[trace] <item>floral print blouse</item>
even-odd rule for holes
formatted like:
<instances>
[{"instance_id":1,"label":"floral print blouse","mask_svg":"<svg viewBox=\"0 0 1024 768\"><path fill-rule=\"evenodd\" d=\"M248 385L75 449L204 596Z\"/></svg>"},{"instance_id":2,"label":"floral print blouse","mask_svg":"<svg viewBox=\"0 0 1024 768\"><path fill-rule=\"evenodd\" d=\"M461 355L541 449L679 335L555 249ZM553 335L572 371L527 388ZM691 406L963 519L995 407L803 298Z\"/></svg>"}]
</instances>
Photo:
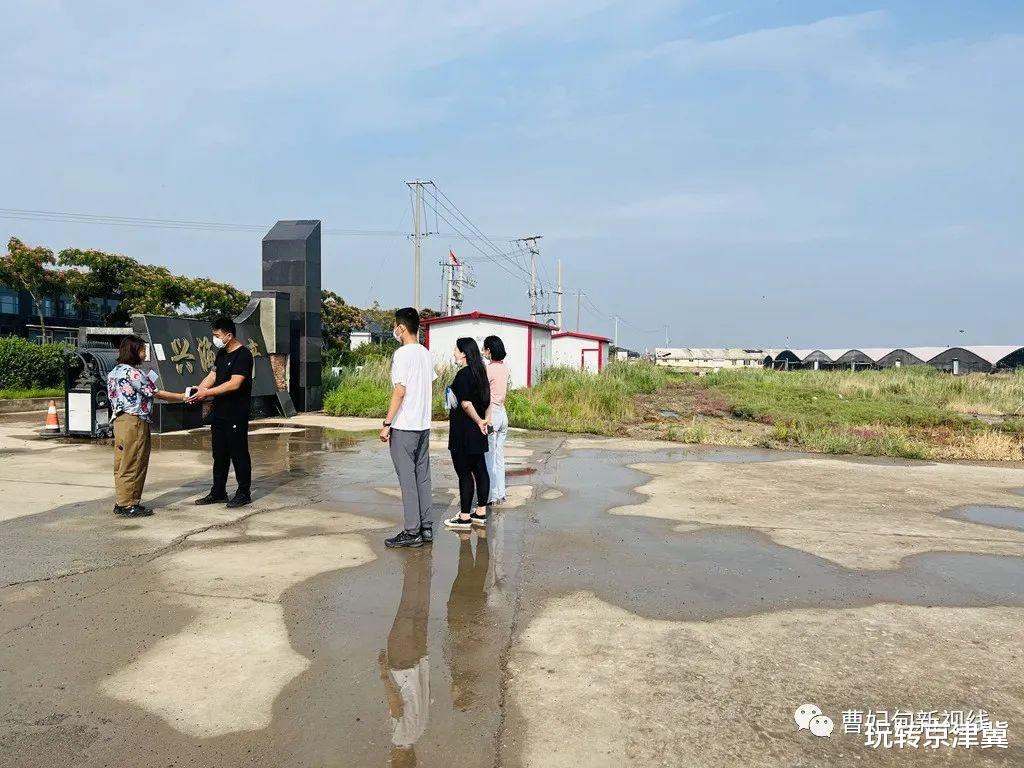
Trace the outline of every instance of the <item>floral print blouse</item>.
<instances>
[{"instance_id":1,"label":"floral print blouse","mask_svg":"<svg viewBox=\"0 0 1024 768\"><path fill-rule=\"evenodd\" d=\"M114 418L122 414L132 414L144 421L150 421L153 398L157 390L156 384L147 376L134 367L126 364L119 364L108 374L107 385L107 392Z\"/></svg>"}]
</instances>

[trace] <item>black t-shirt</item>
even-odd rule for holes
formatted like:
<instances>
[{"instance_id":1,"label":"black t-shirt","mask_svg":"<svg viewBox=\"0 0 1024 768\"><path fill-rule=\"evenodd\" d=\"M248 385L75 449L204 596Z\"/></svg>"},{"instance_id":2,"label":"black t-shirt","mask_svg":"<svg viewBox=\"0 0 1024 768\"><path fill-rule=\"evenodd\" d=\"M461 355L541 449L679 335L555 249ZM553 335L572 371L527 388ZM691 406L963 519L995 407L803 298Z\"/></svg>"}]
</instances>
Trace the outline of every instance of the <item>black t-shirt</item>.
<instances>
[{"instance_id":1,"label":"black t-shirt","mask_svg":"<svg viewBox=\"0 0 1024 768\"><path fill-rule=\"evenodd\" d=\"M248 421L250 412L252 383L254 360L251 352L245 345L241 345L231 353L225 348L219 349L215 359L215 387L227 382L235 375L241 375L245 377L241 386L236 391L214 397L212 413L213 417L219 421L235 424Z\"/></svg>"},{"instance_id":2,"label":"black t-shirt","mask_svg":"<svg viewBox=\"0 0 1024 768\"><path fill-rule=\"evenodd\" d=\"M468 400L473 403L478 415L483 419L490 402L489 386L485 379L483 388L478 387L468 367L463 367L456 375L450 387L459 403L457 407L449 409L449 450L472 454L487 453L488 443L486 436L463 409L461 403Z\"/></svg>"}]
</instances>

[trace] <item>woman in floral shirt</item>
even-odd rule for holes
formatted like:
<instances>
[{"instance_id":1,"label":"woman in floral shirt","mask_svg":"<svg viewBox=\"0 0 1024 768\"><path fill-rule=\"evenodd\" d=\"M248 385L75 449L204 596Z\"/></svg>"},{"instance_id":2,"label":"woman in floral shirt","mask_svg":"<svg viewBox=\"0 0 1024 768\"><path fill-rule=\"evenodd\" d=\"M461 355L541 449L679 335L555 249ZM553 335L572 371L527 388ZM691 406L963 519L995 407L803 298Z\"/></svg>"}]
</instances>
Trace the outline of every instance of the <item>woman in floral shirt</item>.
<instances>
[{"instance_id":1,"label":"woman in floral shirt","mask_svg":"<svg viewBox=\"0 0 1024 768\"><path fill-rule=\"evenodd\" d=\"M118 364L107 376L107 391L113 415L114 443L114 477L116 497L114 513L126 517L138 517L150 515L154 512L140 503L147 473L151 447L150 420L154 397L172 401L185 401L184 395L158 389L154 381L136 367L146 359L147 343L137 336L129 336L122 341L119 350Z\"/></svg>"}]
</instances>

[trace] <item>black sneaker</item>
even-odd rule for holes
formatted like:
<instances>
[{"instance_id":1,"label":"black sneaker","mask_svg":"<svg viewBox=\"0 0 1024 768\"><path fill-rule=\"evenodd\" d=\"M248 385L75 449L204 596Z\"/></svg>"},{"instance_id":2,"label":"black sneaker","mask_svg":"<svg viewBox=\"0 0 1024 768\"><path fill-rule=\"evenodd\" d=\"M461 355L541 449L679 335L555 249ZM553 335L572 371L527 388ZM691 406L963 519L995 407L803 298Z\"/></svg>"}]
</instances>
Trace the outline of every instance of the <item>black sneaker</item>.
<instances>
[{"instance_id":1,"label":"black sneaker","mask_svg":"<svg viewBox=\"0 0 1024 768\"><path fill-rule=\"evenodd\" d=\"M218 503L224 503L228 501L228 496L216 496L211 492L205 496L194 501L194 504L199 505L208 505Z\"/></svg>"},{"instance_id":2,"label":"black sneaker","mask_svg":"<svg viewBox=\"0 0 1024 768\"><path fill-rule=\"evenodd\" d=\"M430 544L433 540L433 534L432 527L424 527L420 529L420 536L425 544Z\"/></svg>"},{"instance_id":3,"label":"black sneaker","mask_svg":"<svg viewBox=\"0 0 1024 768\"><path fill-rule=\"evenodd\" d=\"M121 508L124 510L118 513L119 516L129 518L133 518L149 516L153 515L153 510L143 506L140 504L136 504L126 508Z\"/></svg>"},{"instance_id":4,"label":"black sneaker","mask_svg":"<svg viewBox=\"0 0 1024 768\"><path fill-rule=\"evenodd\" d=\"M113 513L116 515L123 515L128 508L128 507L121 505L115 504L113 508Z\"/></svg>"},{"instance_id":5,"label":"black sneaker","mask_svg":"<svg viewBox=\"0 0 1024 768\"><path fill-rule=\"evenodd\" d=\"M252 499L250 494L236 493L234 497L225 505L229 508L235 508L245 506L251 503Z\"/></svg>"},{"instance_id":6,"label":"black sneaker","mask_svg":"<svg viewBox=\"0 0 1024 768\"><path fill-rule=\"evenodd\" d=\"M423 546L424 540L419 532L414 534L403 530L391 538L385 540L386 547L391 548L402 548L404 547L415 548Z\"/></svg>"}]
</instances>

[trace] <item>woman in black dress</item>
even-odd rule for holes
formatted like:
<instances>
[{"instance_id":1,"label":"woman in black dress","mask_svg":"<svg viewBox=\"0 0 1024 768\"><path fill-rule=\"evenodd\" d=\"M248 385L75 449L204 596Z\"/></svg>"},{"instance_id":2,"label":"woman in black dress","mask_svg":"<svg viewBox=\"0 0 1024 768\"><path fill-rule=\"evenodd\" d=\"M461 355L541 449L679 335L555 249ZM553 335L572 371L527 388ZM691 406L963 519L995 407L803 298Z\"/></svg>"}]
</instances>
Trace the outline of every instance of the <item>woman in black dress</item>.
<instances>
[{"instance_id":1,"label":"woman in black dress","mask_svg":"<svg viewBox=\"0 0 1024 768\"><path fill-rule=\"evenodd\" d=\"M457 339L455 351L456 360L461 367L445 394L449 410L449 445L454 467L459 479L460 514L444 521L447 527L458 530L468 530L474 525L485 525L490 485L485 459L488 448L488 424L485 417L490 401L490 388L485 367L476 340L465 337ZM472 512L474 489L476 493L477 509Z\"/></svg>"}]
</instances>

